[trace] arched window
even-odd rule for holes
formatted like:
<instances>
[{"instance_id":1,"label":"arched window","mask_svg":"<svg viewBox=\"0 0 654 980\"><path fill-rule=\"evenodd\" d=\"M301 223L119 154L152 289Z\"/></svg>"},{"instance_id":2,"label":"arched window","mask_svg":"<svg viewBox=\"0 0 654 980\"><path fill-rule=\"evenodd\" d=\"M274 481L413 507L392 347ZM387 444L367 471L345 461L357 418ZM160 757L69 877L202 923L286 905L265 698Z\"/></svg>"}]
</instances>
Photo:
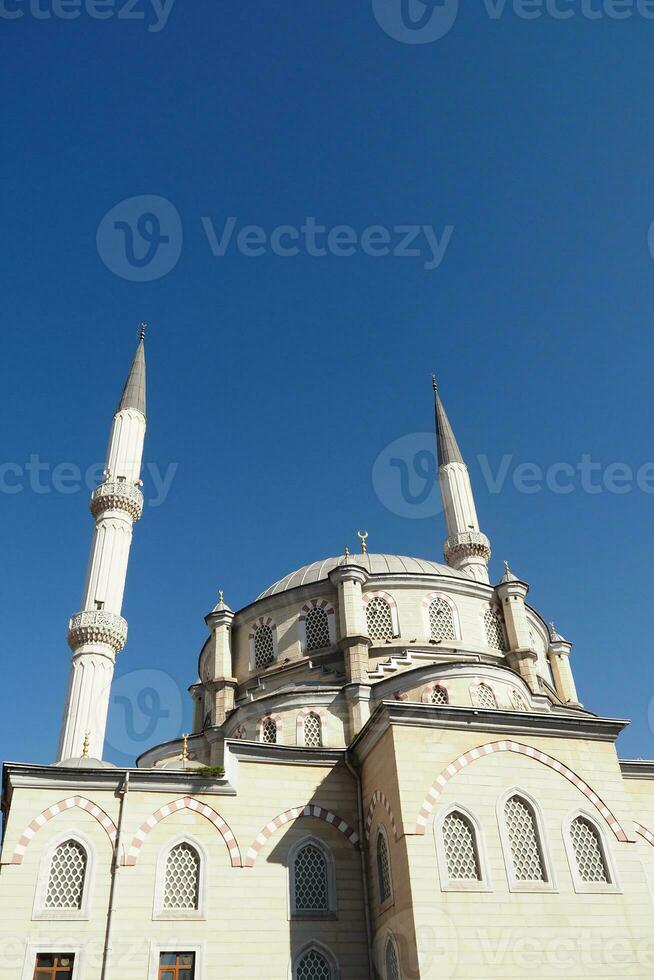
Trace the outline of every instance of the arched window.
<instances>
[{"instance_id":1,"label":"arched window","mask_svg":"<svg viewBox=\"0 0 654 980\"><path fill-rule=\"evenodd\" d=\"M274 718L269 717L264 719L261 724L261 734L260 738L261 742L269 744L275 744L277 741L277 724Z\"/></svg>"},{"instance_id":2,"label":"arched window","mask_svg":"<svg viewBox=\"0 0 654 980\"><path fill-rule=\"evenodd\" d=\"M305 620L306 642L306 650L309 651L317 650L329 647L331 643L328 614L324 608L314 607L307 612Z\"/></svg>"},{"instance_id":3,"label":"arched window","mask_svg":"<svg viewBox=\"0 0 654 980\"><path fill-rule=\"evenodd\" d=\"M497 611L492 608L488 608L485 613L484 618L485 633L488 646L501 651L506 651L506 643L504 633L504 629L501 617Z\"/></svg>"},{"instance_id":4,"label":"arched window","mask_svg":"<svg viewBox=\"0 0 654 980\"><path fill-rule=\"evenodd\" d=\"M391 606L387 600L380 596L374 596L366 605L366 617L368 634L371 639L391 639L395 636Z\"/></svg>"},{"instance_id":5,"label":"arched window","mask_svg":"<svg viewBox=\"0 0 654 980\"><path fill-rule=\"evenodd\" d=\"M604 855L599 832L591 821L582 816L578 816L570 826L570 837L575 857L580 881L585 883L610 884L611 879Z\"/></svg>"},{"instance_id":6,"label":"arched window","mask_svg":"<svg viewBox=\"0 0 654 980\"><path fill-rule=\"evenodd\" d=\"M401 980L401 976L399 964L399 960L396 945L392 937L389 935L386 941L384 957L385 975L385 980Z\"/></svg>"},{"instance_id":7,"label":"arched window","mask_svg":"<svg viewBox=\"0 0 654 980\"><path fill-rule=\"evenodd\" d=\"M312 947L303 952L297 961L294 972L294 980L335 980L335 974L326 956L318 948Z\"/></svg>"},{"instance_id":8,"label":"arched window","mask_svg":"<svg viewBox=\"0 0 654 980\"><path fill-rule=\"evenodd\" d=\"M162 906L164 910L182 910L189 911L198 910L199 904L200 857L195 848L187 842L181 842L170 850L166 862L164 890Z\"/></svg>"},{"instance_id":9,"label":"arched window","mask_svg":"<svg viewBox=\"0 0 654 980\"><path fill-rule=\"evenodd\" d=\"M274 639L273 632L270 626L266 624L261 624L256 629L254 635L254 663L256 668L264 668L272 664L275 658L274 649Z\"/></svg>"},{"instance_id":10,"label":"arched window","mask_svg":"<svg viewBox=\"0 0 654 980\"><path fill-rule=\"evenodd\" d=\"M458 811L453 811L446 816L442 826L443 841L447 865L448 878L453 881L481 881L480 866L474 829L472 823L465 815Z\"/></svg>"},{"instance_id":11,"label":"arched window","mask_svg":"<svg viewBox=\"0 0 654 980\"><path fill-rule=\"evenodd\" d=\"M390 862L387 840L385 834L381 829L378 832L376 843L376 862L379 901L382 906L391 899L392 893Z\"/></svg>"},{"instance_id":12,"label":"arched window","mask_svg":"<svg viewBox=\"0 0 654 980\"><path fill-rule=\"evenodd\" d=\"M435 685L430 696L430 703L438 705L444 705L449 703L449 698L447 690L442 685Z\"/></svg>"},{"instance_id":13,"label":"arched window","mask_svg":"<svg viewBox=\"0 0 654 980\"><path fill-rule=\"evenodd\" d=\"M515 710L524 712L528 711L528 706L525 700L519 691L512 689L511 694L511 701L513 706Z\"/></svg>"},{"instance_id":14,"label":"arched window","mask_svg":"<svg viewBox=\"0 0 654 980\"><path fill-rule=\"evenodd\" d=\"M87 854L85 849L77 840L69 839L58 846L51 858L47 890L44 905L45 909L56 910L82 910L87 864Z\"/></svg>"},{"instance_id":15,"label":"arched window","mask_svg":"<svg viewBox=\"0 0 654 980\"><path fill-rule=\"evenodd\" d=\"M304 743L306 747L322 747L322 724L320 716L315 712L311 712L304 717Z\"/></svg>"},{"instance_id":16,"label":"arched window","mask_svg":"<svg viewBox=\"0 0 654 980\"><path fill-rule=\"evenodd\" d=\"M482 708L495 709L498 707L496 698L493 689L485 683L481 683L474 688L472 696L473 705Z\"/></svg>"},{"instance_id":17,"label":"arched window","mask_svg":"<svg viewBox=\"0 0 654 980\"><path fill-rule=\"evenodd\" d=\"M431 602L429 606L429 616L430 638L433 640L454 640L456 636L452 609L448 602L442 597L436 597Z\"/></svg>"},{"instance_id":18,"label":"arched window","mask_svg":"<svg viewBox=\"0 0 654 980\"><path fill-rule=\"evenodd\" d=\"M291 906L292 914L298 916L318 917L326 915L336 910L335 892L335 872L333 858L328 848L316 838L305 838L294 845L289 855Z\"/></svg>"},{"instance_id":19,"label":"arched window","mask_svg":"<svg viewBox=\"0 0 654 980\"><path fill-rule=\"evenodd\" d=\"M507 799L504 805L504 817L513 868L513 876L516 882L545 882L547 879L536 819L532 808L528 802L517 794Z\"/></svg>"}]
</instances>

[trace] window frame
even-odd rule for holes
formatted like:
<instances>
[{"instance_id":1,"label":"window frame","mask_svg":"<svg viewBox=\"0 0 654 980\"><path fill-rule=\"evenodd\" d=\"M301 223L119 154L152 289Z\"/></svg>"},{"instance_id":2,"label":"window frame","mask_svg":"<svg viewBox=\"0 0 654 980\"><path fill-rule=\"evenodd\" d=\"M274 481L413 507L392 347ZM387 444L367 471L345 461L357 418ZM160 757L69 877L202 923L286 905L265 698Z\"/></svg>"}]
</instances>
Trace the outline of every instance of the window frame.
<instances>
[{"instance_id":1,"label":"window frame","mask_svg":"<svg viewBox=\"0 0 654 980\"><path fill-rule=\"evenodd\" d=\"M378 824L374 839L373 865L374 871L376 904L376 914L380 915L394 904L393 870L388 835L386 828L383 822ZM388 860L389 876L389 896L382 900L381 883L379 872L378 847L378 841L380 835L384 838Z\"/></svg>"},{"instance_id":2,"label":"window frame","mask_svg":"<svg viewBox=\"0 0 654 980\"><path fill-rule=\"evenodd\" d=\"M288 920L336 920L338 916L335 860L331 848L322 840L314 835L305 835L296 841L289 850L287 859L288 875ZM298 854L306 845L312 845L322 852L326 864L327 884L327 910L300 910L296 909L295 880L295 862Z\"/></svg>"},{"instance_id":3,"label":"window frame","mask_svg":"<svg viewBox=\"0 0 654 980\"><path fill-rule=\"evenodd\" d=\"M147 980L159 980L159 961L161 953L172 953L187 952L195 954L194 980L203 980L203 956L206 943L202 941L193 941L189 942L152 940L150 944L148 973Z\"/></svg>"},{"instance_id":4,"label":"window frame","mask_svg":"<svg viewBox=\"0 0 654 980\"><path fill-rule=\"evenodd\" d=\"M422 602L425 635L427 642L447 646L448 643L456 643L460 642L462 637L458 609L453 600L446 593L436 591L428 594ZM454 639L443 639L435 641L432 637L430 617L430 608L432 604L439 600L443 601L449 608L452 616L452 622L454 635Z\"/></svg>"},{"instance_id":5,"label":"window frame","mask_svg":"<svg viewBox=\"0 0 654 980\"><path fill-rule=\"evenodd\" d=\"M319 598L310 600L302 607L299 616L298 627L300 647L301 653L307 655L323 653L333 648L337 644L336 629L336 616L334 607L331 601ZM327 618L327 623L329 635L329 645L324 647L308 649L307 633L306 628L306 618L311 610L316 608L324 610Z\"/></svg>"},{"instance_id":6,"label":"window frame","mask_svg":"<svg viewBox=\"0 0 654 980\"><path fill-rule=\"evenodd\" d=\"M274 621L269 617L262 616L251 623L248 636L249 654L249 666L251 672L264 672L272 669L277 665L279 652L278 647L277 627ZM270 628L272 634L273 652L273 659L268 665L261 667L256 666L255 641L255 636L258 629L265 626Z\"/></svg>"},{"instance_id":7,"label":"window frame","mask_svg":"<svg viewBox=\"0 0 654 980\"><path fill-rule=\"evenodd\" d=\"M615 864L604 829L594 817L588 811L576 808L567 814L562 823L562 833L565 851L575 892L581 894L614 894L623 892L617 878ZM579 817L591 824L597 834L601 853L605 868L609 879L609 883L584 881L581 877L571 834L571 828L574 821Z\"/></svg>"},{"instance_id":8,"label":"window frame","mask_svg":"<svg viewBox=\"0 0 654 980\"><path fill-rule=\"evenodd\" d=\"M513 786L499 797L496 808L496 813L508 886L510 891L528 893L558 892L558 888L542 811L539 805L532 795L519 786ZM516 878L511 845L504 810L505 805L512 796L518 796L525 802L531 811L535 824L536 834L545 880L522 881Z\"/></svg>"},{"instance_id":9,"label":"window frame","mask_svg":"<svg viewBox=\"0 0 654 980\"><path fill-rule=\"evenodd\" d=\"M484 606L481 611L481 620L482 640L484 647L493 652L493 655L503 658L509 650L509 645L506 624L502 608L498 605L491 602ZM486 619L487 612L490 612L497 619L503 644L500 648L490 645L488 637Z\"/></svg>"},{"instance_id":10,"label":"window frame","mask_svg":"<svg viewBox=\"0 0 654 980\"><path fill-rule=\"evenodd\" d=\"M386 954L389 943L393 947L397 961L400 979L402 978L402 967L399 948L395 936L392 931L387 930L384 935L382 950L382 956L384 980L389 980L386 962Z\"/></svg>"},{"instance_id":11,"label":"window frame","mask_svg":"<svg viewBox=\"0 0 654 980\"><path fill-rule=\"evenodd\" d=\"M337 958L333 953L330 948L316 939L310 939L302 944L292 957L289 965L288 980L296 980L297 972L297 968L303 956L313 949L327 960L332 974L331 980L340 980L341 974Z\"/></svg>"},{"instance_id":12,"label":"window frame","mask_svg":"<svg viewBox=\"0 0 654 980\"><path fill-rule=\"evenodd\" d=\"M31 920L88 921L90 918L91 897L94 889L96 858L95 844L85 834L76 830L66 829L54 836L45 846L40 859ZM47 896L52 858L56 850L69 840L73 840L86 851L86 865L81 905L80 909L61 909L47 908L45 904ZM51 952L45 949L38 952Z\"/></svg>"},{"instance_id":13,"label":"window frame","mask_svg":"<svg viewBox=\"0 0 654 980\"><path fill-rule=\"evenodd\" d=\"M372 646L385 644L400 637L400 628L397 604L393 596L386 592L374 592L364 593L362 597L366 635L371 641ZM382 599L387 603L390 609L392 630L393 636L390 638L370 637L368 624L367 607L373 599Z\"/></svg>"},{"instance_id":14,"label":"window frame","mask_svg":"<svg viewBox=\"0 0 654 980\"><path fill-rule=\"evenodd\" d=\"M60 947L58 941L49 940L45 941L38 940L27 944L23 966L21 980L34 980L37 954L47 953L60 956L62 952L73 954L74 958L72 980L81 980L83 973L85 945L77 941L72 943L64 942ZM65 838L70 839L70 833Z\"/></svg>"},{"instance_id":15,"label":"window frame","mask_svg":"<svg viewBox=\"0 0 654 980\"><path fill-rule=\"evenodd\" d=\"M179 921L206 920L208 916L207 907L207 875L208 855L202 843L191 834L182 833L166 842L160 850L157 860L155 875L155 882L152 917L153 921L168 921L175 920ZM162 907L165 895L166 873L168 856L173 849L183 843L190 845L197 851L199 858L198 909L170 909ZM163 952L173 952L178 950L168 950L164 949ZM189 948L189 952L194 951Z\"/></svg>"},{"instance_id":16,"label":"window frame","mask_svg":"<svg viewBox=\"0 0 654 980\"><path fill-rule=\"evenodd\" d=\"M441 891L466 892L492 892L492 883L485 839L481 824L473 812L463 805L457 802L453 802L437 815L433 825L434 840L436 852L440 886ZM445 820L453 813L460 813L471 824L474 837L474 843L480 876L480 880L468 879L454 879L449 877L447 857L443 832Z\"/></svg>"},{"instance_id":17,"label":"window frame","mask_svg":"<svg viewBox=\"0 0 654 980\"><path fill-rule=\"evenodd\" d=\"M482 677L477 679L470 684L469 690L472 709L479 711L495 711L500 709L500 705L496 689L488 679ZM476 703L476 697L477 693L480 688L486 688L492 693L495 703L494 707L483 705Z\"/></svg>"}]
</instances>

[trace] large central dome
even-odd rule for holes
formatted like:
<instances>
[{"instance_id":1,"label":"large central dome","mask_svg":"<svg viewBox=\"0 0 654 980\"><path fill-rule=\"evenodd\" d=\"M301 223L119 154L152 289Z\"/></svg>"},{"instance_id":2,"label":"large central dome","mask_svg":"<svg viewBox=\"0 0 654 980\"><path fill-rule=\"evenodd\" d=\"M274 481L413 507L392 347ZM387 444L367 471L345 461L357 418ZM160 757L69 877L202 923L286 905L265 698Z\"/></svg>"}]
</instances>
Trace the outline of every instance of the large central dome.
<instances>
[{"instance_id":1,"label":"large central dome","mask_svg":"<svg viewBox=\"0 0 654 980\"><path fill-rule=\"evenodd\" d=\"M346 563L361 566L372 574L387 575L391 574L406 575L432 575L453 577L466 579L468 576L446 565L425 559L403 556L379 554L353 554L347 560L343 555L329 558L306 565L295 571L290 573L263 592L257 599L261 599L287 591L294 588L324 580L334 568Z\"/></svg>"}]
</instances>

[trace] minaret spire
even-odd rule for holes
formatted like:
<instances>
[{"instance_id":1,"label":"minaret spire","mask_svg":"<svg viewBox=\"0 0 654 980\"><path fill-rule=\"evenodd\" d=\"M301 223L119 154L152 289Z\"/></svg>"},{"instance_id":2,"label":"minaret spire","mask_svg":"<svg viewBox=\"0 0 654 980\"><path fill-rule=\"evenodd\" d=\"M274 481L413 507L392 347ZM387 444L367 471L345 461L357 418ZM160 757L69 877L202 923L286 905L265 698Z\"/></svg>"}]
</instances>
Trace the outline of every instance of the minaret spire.
<instances>
[{"instance_id":1,"label":"minaret spire","mask_svg":"<svg viewBox=\"0 0 654 980\"><path fill-rule=\"evenodd\" d=\"M489 583L488 562L490 558L490 545L486 536L480 531L469 474L441 399L436 378L432 377L434 395L436 434L439 480L443 502L448 535L444 549L445 559L449 565L469 575L476 580Z\"/></svg>"},{"instance_id":2,"label":"minaret spire","mask_svg":"<svg viewBox=\"0 0 654 980\"><path fill-rule=\"evenodd\" d=\"M140 475L146 425L145 408L145 368L144 327L142 323L139 343L112 424L102 483L92 492L90 506L95 524L81 609L69 621L68 642L73 654L68 696L61 732L58 761L79 757L80 747L92 758L102 758L112 679L116 656L124 646L127 638L127 624L121 613L133 525L141 516L143 504Z\"/></svg>"}]
</instances>

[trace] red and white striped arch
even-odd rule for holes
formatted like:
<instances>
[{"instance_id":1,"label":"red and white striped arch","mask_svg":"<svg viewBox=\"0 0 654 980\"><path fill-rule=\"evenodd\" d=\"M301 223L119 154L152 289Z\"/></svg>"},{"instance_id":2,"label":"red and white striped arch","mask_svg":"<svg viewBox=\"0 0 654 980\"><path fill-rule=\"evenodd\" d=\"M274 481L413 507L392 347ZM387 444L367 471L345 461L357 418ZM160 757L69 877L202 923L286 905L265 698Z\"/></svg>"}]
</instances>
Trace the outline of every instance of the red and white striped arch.
<instances>
[{"instance_id":1,"label":"red and white striped arch","mask_svg":"<svg viewBox=\"0 0 654 980\"><path fill-rule=\"evenodd\" d=\"M372 795L366 816L365 827L366 838L369 839L375 809L380 804L388 815L390 823L395 839L398 840L399 836L397 825L393 811L389 801L385 794L377 788Z\"/></svg>"},{"instance_id":2,"label":"red and white striped arch","mask_svg":"<svg viewBox=\"0 0 654 980\"><path fill-rule=\"evenodd\" d=\"M321 724L321 738L323 747L328 744L327 733L327 723L328 715L325 709L321 707L304 707L298 714L296 720L296 733L297 745L301 746L304 745L304 725L306 717L311 714L319 715Z\"/></svg>"},{"instance_id":3,"label":"red and white striped arch","mask_svg":"<svg viewBox=\"0 0 654 980\"><path fill-rule=\"evenodd\" d=\"M162 820L174 813L187 809L204 817L215 826L221 835L228 849L232 867L242 867L240 850L234 835L225 820L211 807L194 798L184 797L168 804L155 811L141 826L134 837L127 853L125 864L131 866L136 865L142 847L150 831Z\"/></svg>"},{"instance_id":4,"label":"red and white striped arch","mask_svg":"<svg viewBox=\"0 0 654 980\"><path fill-rule=\"evenodd\" d=\"M46 823L59 814L76 807L85 811L95 818L106 833L112 846L115 846L117 829L110 817L98 806L88 799L78 796L74 796L63 800L45 809L27 825L16 846L10 864L21 865L28 846L34 836Z\"/></svg>"},{"instance_id":5,"label":"red and white striped arch","mask_svg":"<svg viewBox=\"0 0 654 980\"><path fill-rule=\"evenodd\" d=\"M272 835L280 828L286 824L300 818L315 818L323 821L332 826L338 831L353 845L358 845L359 837L350 825L338 815L317 805L308 804L302 807L292 808L280 814L264 826L255 839L245 855L244 867L253 867L260 851Z\"/></svg>"},{"instance_id":6,"label":"red and white striped arch","mask_svg":"<svg viewBox=\"0 0 654 980\"><path fill-rule=\"evenodd\" d=\"M367 592L363 594L362 599L365 608L373 599L380 598L386 601L390 607L394 638L400 635L398 610L396 601L390 593L383 591L375 591L373 592Z\"/></svg>"}]
</instances>

